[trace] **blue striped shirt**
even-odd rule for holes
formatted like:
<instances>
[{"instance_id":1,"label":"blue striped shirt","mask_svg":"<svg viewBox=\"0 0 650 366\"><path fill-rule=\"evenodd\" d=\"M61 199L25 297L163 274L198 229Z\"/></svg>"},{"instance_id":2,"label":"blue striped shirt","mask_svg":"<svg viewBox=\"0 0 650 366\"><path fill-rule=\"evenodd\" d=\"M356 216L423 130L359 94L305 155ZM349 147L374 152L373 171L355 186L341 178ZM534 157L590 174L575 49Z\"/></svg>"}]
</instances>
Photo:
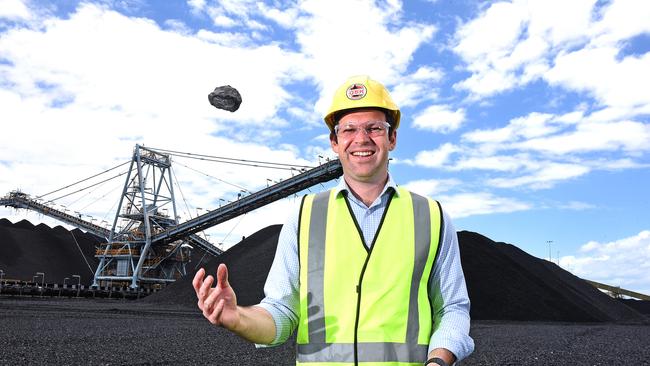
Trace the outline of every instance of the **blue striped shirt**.
<instances>
[{"instance_id":1,"label":"blue striped shirt","mask_svg":"<svg viewBox=\"0 0 650 366\"><path fill-rule=\"evenodd\" d=\"M474 350L474 342L469 335L470 321L469 315L470 303L467 293L465 281L460 261L460 254L456 232L448 216L443 210L443 229L441 246L433 268L434 272L430 283L433 307L441 312L440 324L434 324L435 331L432 335L429 344L429 352L436 348L444 348L450 351L460 360L469 355ZM264 288L265 296L260 305L272 315L276 326L276 337L270 345L277 345L285 342L297 328L299 313L299 264L297 239L299 208L296 208L282 229L279 238L276 254ZM389 175L389 179L380 196L368 207L352 194L348 194L350 205L363 234L366 246L370 246L390 197L390 190L396 190L396 185ZM337 193L350 190L343 178L335 189Z\"/></svg>"}]
</instances>

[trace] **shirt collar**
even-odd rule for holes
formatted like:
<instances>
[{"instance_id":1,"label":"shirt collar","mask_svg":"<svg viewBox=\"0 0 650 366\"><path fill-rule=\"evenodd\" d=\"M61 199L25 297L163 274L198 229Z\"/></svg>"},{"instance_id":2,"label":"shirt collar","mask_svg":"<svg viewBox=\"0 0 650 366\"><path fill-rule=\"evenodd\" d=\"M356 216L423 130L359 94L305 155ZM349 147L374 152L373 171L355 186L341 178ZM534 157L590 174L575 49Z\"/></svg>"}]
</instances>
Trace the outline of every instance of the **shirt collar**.
<instances>
[{"instance_id":1,"label":"shirt collar","mask_svg":"<svg viewBox=\"0 0 650 366\"><path fill-rule=\"evenodd\" d=\"M397 189L397 185L392 178L392 176L388 173L388 179L380 195L380 197L386 193L390 189L394 190L396 196L399 196L399 192ZM349 192L351 191L344 178L342 175L337 185L334 189L337 196L343 192Z\"/></svg>"}]
</instances>

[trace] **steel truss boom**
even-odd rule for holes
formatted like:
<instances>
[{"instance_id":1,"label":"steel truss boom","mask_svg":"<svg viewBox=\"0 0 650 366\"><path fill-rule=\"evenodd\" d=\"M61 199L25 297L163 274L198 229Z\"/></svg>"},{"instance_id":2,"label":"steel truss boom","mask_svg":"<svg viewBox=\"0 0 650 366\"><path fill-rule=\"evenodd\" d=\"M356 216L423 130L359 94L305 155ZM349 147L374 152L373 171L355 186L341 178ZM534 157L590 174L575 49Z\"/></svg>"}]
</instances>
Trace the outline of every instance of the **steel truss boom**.
<instances>
[{"instance_id":1,"label":"steel truss boom","mask_svg":"<svg viewBox=\"0 0 650 366\"><path fill-rule=\"evenodd\" d=\"M304 172L232 202L221 207L168 229L152 237L150 241L163 243L172 242L190 234L202 231L260 207L289 196L315 185L340 177L342 173L342 168L340 161L336 159Z\"/></svg>"},{"instance_id":2,"label":"steel truss boom","mask_svg":"<svg viewBox=\"0 0 650 366\"><path fill-rule=\"evenodd\" d=\"M110 234L110 230L94 223L84 220L78 215L72 215L40 202L36 199L33 199L28 195L19 191L12 191L6 196L0 199L0 206L7 206L16 208L20 208L32 210L53 218L81 229L103 238L108 238Z\"/></svg>"},{"instance_id":3,"label":"steel truss boom","mask_svg":"<svg viewBox=\"0 0 650 366\"><path fill-rule=\"evenodd\" d=\"M95 273L94 286L115 281L131 281L131 287L139 287L141 281L149 283L164 283L174 281L178 273L184 276L189 247L198 247L216 256L222 253L220 249L196 234L209 228L266 205L342 175L342 166L337 158L311 169L300 168L301 173L238 199L183 223L178 223L172 183L171 160L168 152L136 145L122 194L117 212L111 229L83 220L81 214L73 215L44 204L24 193L15 191L0 199L0 205L33 210L54 218L107 239L107 243L95 254L101 261ZM170 218L160 211L164 205L171 205L173 214ZM247 165L261 162L240 160ZM125 226L117 227L118 220L126 222ZM282 169L298 170L293 168Z\"/></svg>"},{"instance_id":4,"label":"steel truss boom","mask_svg":"<svg viewBox=\"0 0 650 366\"><path fill-rule=\"evenodd\" d=\"M51 217L65 223L91 233L101 238L108 239L111 233L111 230L83 219L77 215L73 215L66 212L40 202L36 199L31 198L28 194L18 191L12 191L4 197L0 198L0 206L4 206L35 211L46 216ZM193 233L186 239L194 246L206 251L215 256L219 255L224 252L216 247L208 241Z\"/></svg>"}]
</instances>

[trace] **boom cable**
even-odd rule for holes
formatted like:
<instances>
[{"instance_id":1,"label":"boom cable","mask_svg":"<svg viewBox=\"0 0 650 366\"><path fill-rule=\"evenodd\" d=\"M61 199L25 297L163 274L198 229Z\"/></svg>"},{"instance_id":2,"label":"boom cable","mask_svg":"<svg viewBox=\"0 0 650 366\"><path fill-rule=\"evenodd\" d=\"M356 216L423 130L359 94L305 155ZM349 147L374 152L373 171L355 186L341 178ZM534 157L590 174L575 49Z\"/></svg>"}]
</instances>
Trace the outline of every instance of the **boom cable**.
<instances>
[{"instance_id":1,"label":"boom cable","mask_svg":"<svg viewBox=\"0 0 650 366\"><path fill-rule=\"evenodd\" d=\"M296 164L274 163L276 162L261 161L223 157L183 152L171 150L152 148L148 148L150 149L176 156L201 160L248 166L267 168L285 170L293 170L297 168L311 169L315 167L312 166L300 165Z\"/></svg>"},{"instance_id":2,"label":"boom cable","mask_svg":"<svg viewBox=\"0 0 650 366\"><path fill-rule=\"evenodd\" d=\"M99 182L80 189L76 191L66 194L50 200L47 202L52 202L71 195L82 191L90 188L104 183L108 181L116 178L126 174L129 172L127 171L125 172L124 172L104 180Z\"/></svg>"},{"instance_id":3,"label":"boom cable","mask_svg":"<svg viewBox=\"0 0 650 366\"><path fill-rule=\"evenodd\" d=\"M57 192L75 185L91 179L103 174L120 167L127 164L131 162L132 161L129 161L125 162L102 172L76 182L55 190L36 197L36 199L41 199L41 198L51 194Z\"/></svg>"},{"instance_id":4,"label":"boom cable","mask_svg":"<svg viewBox=\"0 0 650 366\"><path fill-rule=\"evenodd\" d=\"M224 180L213 176L203 172L197 170L181 163L177 162L175 163L186 168L198 173L217 180L225 184L230 185L244 191L251 193L251 191L250 190L246 188L233 183L228 182Z\"/></svg>"}]
</instances>

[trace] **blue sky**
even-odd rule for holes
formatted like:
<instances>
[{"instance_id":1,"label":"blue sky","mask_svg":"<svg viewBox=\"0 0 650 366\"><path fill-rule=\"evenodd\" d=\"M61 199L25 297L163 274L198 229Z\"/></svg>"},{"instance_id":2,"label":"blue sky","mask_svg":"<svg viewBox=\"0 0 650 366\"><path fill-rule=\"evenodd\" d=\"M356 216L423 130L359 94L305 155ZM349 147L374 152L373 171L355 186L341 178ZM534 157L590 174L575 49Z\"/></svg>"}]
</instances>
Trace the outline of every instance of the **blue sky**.
<instances>
[{"instance_id":1,"label":"blue sky","mask_svg":"<svg viewBox=\"0 0 650 366\"><path fill-rule=\"evenodd\" d=\"M135 144L201 154L310 165L318 164L318 156L333 157L322 120L334 89L351 75L368 74L388 86L404 115L390 169L397 182L441 201L459 230L476 231L496 240L515 244L532 255L548 259L549 247L553 260L579 276L650 294L650 201L648 197L650 134L650 3L643 1L396 1L110 1L42 1L0 0L0 120L3 139L0 148L0 195L18 188L33 195L40 195L128 160ZM267 179L287 178L287 172L248 169L179 159L175 169L187 203L183 203L185 217L218 206L221 199L234 199L238 190L214 177L254 190L265 186ZM210 230L212 241L227 244L268 224L281 223L297 201L292 197ZM111 221L123 181L58 204ZM244 101L236 113L217 110L207 103L207 94L217 86L228 84L240 90ZM0 217L58 224L36 214L0 208Z\"/></svg>"}]
</instances>

